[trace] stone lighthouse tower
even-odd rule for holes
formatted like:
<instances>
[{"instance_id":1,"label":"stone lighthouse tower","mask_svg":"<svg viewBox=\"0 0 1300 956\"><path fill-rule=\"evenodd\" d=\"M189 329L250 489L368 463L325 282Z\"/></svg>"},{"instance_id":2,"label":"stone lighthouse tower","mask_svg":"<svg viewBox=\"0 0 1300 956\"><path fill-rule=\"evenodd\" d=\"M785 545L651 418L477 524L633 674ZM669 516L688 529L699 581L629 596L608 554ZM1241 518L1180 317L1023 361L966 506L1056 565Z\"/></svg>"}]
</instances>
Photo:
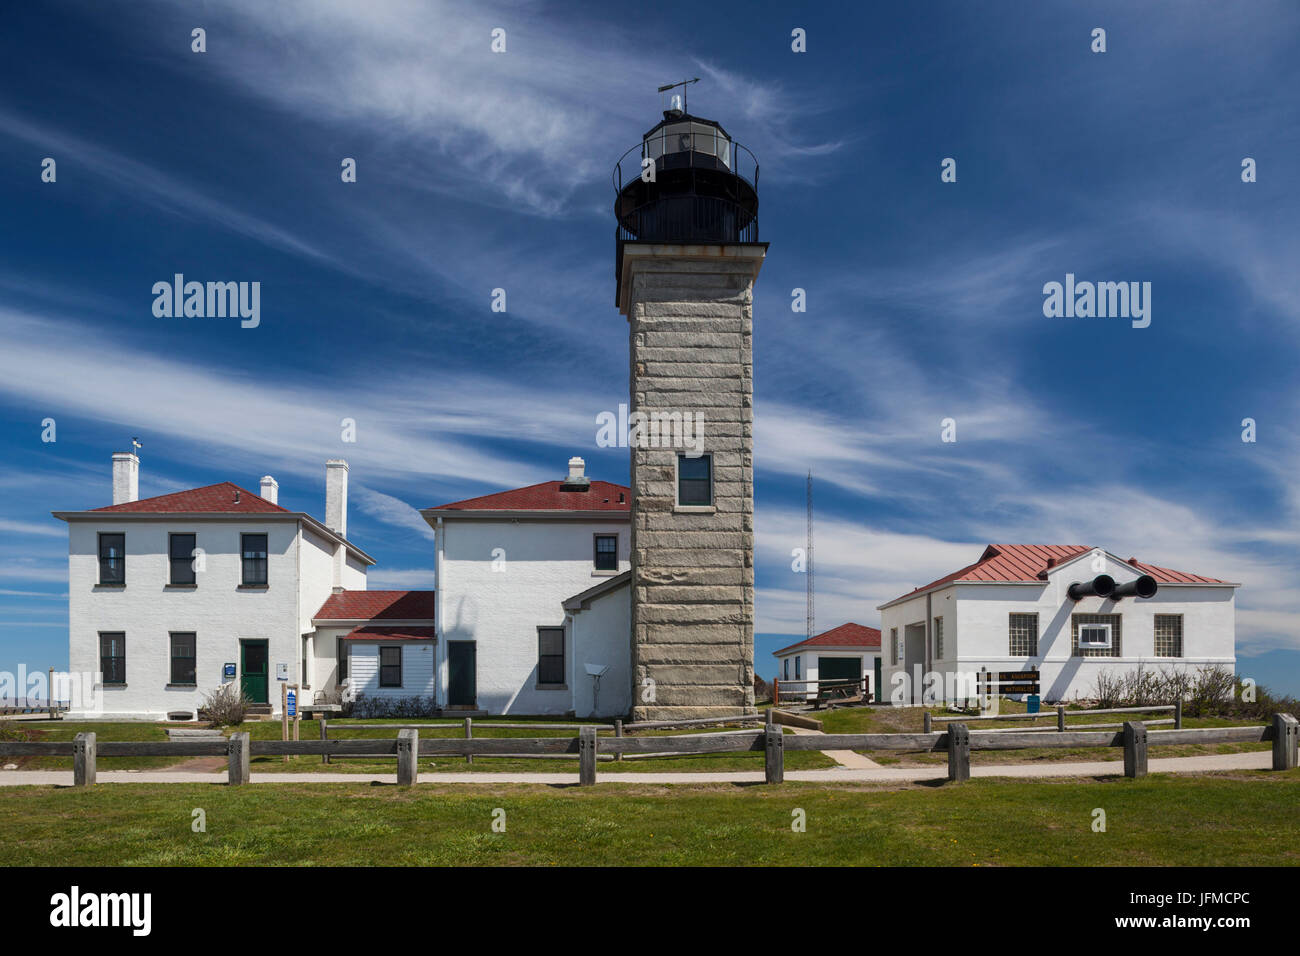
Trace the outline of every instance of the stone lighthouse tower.
<instances>
[{"instance_id":1,"label":"stone lighthouse tower","mask_svg":"<svg viewBox=\"0 0 1300 956\"><path fill-rule=\"evenodd\" d=\"M622 159L615 171L617 305L630 326L631 580L633 720L736 715L753 711L753 626L752 289L768 247L758 240L758 166L751 152L733 141L719 123L672 108Z\"/></svg>"}]
</instances>

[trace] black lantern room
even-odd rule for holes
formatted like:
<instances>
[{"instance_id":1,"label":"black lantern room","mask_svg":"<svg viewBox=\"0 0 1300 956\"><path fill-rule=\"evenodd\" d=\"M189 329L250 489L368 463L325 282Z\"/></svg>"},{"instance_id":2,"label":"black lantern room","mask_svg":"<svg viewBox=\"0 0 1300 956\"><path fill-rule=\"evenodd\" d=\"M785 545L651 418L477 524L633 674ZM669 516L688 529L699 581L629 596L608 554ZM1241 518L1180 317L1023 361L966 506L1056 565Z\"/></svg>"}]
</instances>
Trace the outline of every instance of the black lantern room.
<instances>
[{"instance_id":1,"label":"black lantern room","mask_svg":"<svg viewBox=\"0 0 1300 956\"><path fill-rule=\"evenodd\" d=\"M758 241L758 163L750 151L734 141L718 122L691 115L680 109L664 110L664 120L645 133L641 143L626 152L614 170L616 234L620 249L626 241L693 243L745 243Z\"/></svg>"}]
</instances>

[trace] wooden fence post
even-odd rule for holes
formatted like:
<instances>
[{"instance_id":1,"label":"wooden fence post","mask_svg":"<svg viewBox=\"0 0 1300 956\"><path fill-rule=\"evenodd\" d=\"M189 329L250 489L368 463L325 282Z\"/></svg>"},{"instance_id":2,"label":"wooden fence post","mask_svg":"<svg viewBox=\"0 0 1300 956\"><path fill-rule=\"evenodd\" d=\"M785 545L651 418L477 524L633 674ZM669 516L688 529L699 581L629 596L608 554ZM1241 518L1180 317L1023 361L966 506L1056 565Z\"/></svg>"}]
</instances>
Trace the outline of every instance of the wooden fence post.
<instances>
[{"instance_id":1,"label":"wooden fence post","mask_svg":"<svg viewBox=\"0 0 1300 956\"><path fill-rule=\"evenodd\" d=\"M418 733L416 729L404 729L399 731L397 741L397 782L399 786L411 786L417 782Z\"/></svg>"},{"instance_id":2,"label":"wooden fence post","mask_svg":"<svg viewBox=\"0 0 1300 956\"><path fill-rule=\"evenodd\" d=\"M1183 723L1183 702L1181 698L1175 702L1175 712L1174 716L1175 724L1175 729L1182 729Z\"/></svg>"},{"instance_id":3,"label":"wooden fence post","mask_svg":"<svg viewBox=\"0 0 1300 956\"><path fill-rule=\"evenodd\" d=\"M93 785L96 781L96 734L92 732L83 732L75 734L74 743L74 785L79 787Z\"/></svg>"},{"instance_id":4,"label":"wooden fence post","mask_svg":"<svg viewBox=\"0 0 1300 956\"><path fill-rule=\"evenodd\" d=\"M1297 768L1298 748L1300 746L1300 723L1293 715L1285 713L1273 714L1273 727L1272 766L1274 770L1284 770Z\"/></svg>"},{"instance_id":5,"label":"wooden fence post","mask_svg":"<svg viewBox=\"0 0 1300 956\"><path fill-rule=\"evenodd\" d=\"M473 738L472 729L472 718L466 717L464 720L464 735L466 740L470 740ZM467 764L472 765L473 763L473 754L467 754L466 758Z\"/></svg>"},{"instance_id":6,"label":"wooden fence post","mask_svg":"<svg viewBox=\"0 0 1300 956\"><path fill-rule=\"evenodd\" d=\"M248 784L250 779L249 754L249 734L245 732L232 733L228 741L228 785L235 785Z\"/></svg>"},{"instance_id":7,"label":"wooden fence post","mask_svg":"<svg viewBox=\"0 0 1300 956\"><path fill-rule=\"evenodd\" d=\"M765 782L771 784L783 783L784 778L784 739L782 727L773 723L768 723L765 728Z\"/></svg>"},{"instance_id":8,"label":"wooden fence post","mask_svg":"<svg viewBox=\"0 0 1300 956\"><path fill-rule=\"evenodd\" d=\"M579 729L579 786L586 786L594 785L596 781L597 747L597 728L593 726L584 726Z\"/></svg>"},{"instance_id":9,"label":"wooden fence post","mask_svg":"<svg viewBox=\"0 0 1300 956\"><path fill-rule=\"evenodd\" d=\"M319 732L320 740L324 741L328 740L327 718L322 715L319 719ZM330 764L330 755L327 753L322 753L322 764Z\"/></svg>"},{"instance_id":10,"label":"wooden fence post","mask_svg":"<svg viewBox=\"0 0 1300 956\"><path fill-rule=\"evenodd\" d=\"M1064 704L1058 704L1056 708L1057 714L1057 731L1063 733L1066 728L1066 721L1065 708Z\"/></svg>"},{"instance_id":11,"label":"wooden fence post","mask_svg":"<svg viewBox=\"0 0 1300 956\"><path fill-rule=\"evenodd\" d=\"M932 714L927 710L924 714L923 723L923 731L928 734L932 732Z\"/></svg>"},{"instance_id":12,"label":"wooden fence post","mask_svg":"<svg viewBox=\"0 0 1300 956\"><path fill-rule=\"evenodd\" d=\"M1123 727L1124 765L1124 776L1131 778L1139 778L1145 776L1148 770L1148 733L1143 721L1125 721Z\"/></svg>"},{"instance_id":13,"label":"wooden fence post","mask_svg":"<svg viewBox=\"0 0 1300 956\"><path fill-rule=\"evenodd\" d=\"M623 738L623 723L621 719L615 719L615 738ZM623 759L623 754L621 750L617 754L615 760L621 762Z\"/></svg>"},{"instance_id":14,"label":"wooden fence post","mask_svg":"<svg viewBox=\"0 0 1300 956\"><path fill-rule=\"evenodd\" d=\"M970 739L968 726L963 723L949 723L947 727L948 763L948 779L953 782L962 782L970 779Z\"/></svg>"}]
</instances>

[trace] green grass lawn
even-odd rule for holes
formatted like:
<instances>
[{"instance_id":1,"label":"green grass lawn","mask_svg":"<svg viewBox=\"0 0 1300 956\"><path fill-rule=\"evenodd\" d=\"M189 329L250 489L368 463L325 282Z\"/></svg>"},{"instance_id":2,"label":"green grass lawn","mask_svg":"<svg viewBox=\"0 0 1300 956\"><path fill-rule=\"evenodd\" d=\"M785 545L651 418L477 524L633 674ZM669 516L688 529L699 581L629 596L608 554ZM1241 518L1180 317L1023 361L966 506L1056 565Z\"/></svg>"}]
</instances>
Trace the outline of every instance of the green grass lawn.
<instances>
[{"instance_id":1,"label":"green grass lawn","mask_svg":"<svg viewBox=\"0 0 1300 956\"><path fill-rule=\"evenodd\" d=\"M0 865L491 865L1133 865L1255 866L1300 864L1300 771L1180 776L1155 775L1139 780L973 781L959 785L886 788L847 785L713 786L648 787L605 782L592 788L527 786L500 788L430 783L411 788L362 784L214 786L110 784L87 789L32 787L0 788ZM494 833L491 826L495 808L506 810L506 833ZM192 810L206 812L206 833L191 832ZM806 814L806 833L791 832L792 810ZM1107 832L1092 832L1095 808L1105 809Z\"/></svg>"}]
</instances>

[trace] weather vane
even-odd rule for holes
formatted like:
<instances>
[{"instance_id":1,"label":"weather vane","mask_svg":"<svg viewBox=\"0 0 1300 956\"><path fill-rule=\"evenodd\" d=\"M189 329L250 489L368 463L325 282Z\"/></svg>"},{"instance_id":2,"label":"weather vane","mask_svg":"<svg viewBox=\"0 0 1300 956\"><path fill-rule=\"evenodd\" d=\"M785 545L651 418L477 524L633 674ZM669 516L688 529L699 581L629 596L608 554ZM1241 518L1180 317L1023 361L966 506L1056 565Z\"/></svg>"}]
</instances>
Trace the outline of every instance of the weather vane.
<instances>
[{"instance_id":1,"label":"weather vane","mask_svg":"<svg viewBox=\"0 0 1300 956\"><path fill-rule=\"evenodd\" d=\"M699 77L689 79L661 86L658 88L658 92L664 93L677 87L682 87L681 102L680 110L684 113L686 112L686 87L690 84L699 82ZM669 98L671 103L673 98Z\"/></svg>"}]
</instances>

